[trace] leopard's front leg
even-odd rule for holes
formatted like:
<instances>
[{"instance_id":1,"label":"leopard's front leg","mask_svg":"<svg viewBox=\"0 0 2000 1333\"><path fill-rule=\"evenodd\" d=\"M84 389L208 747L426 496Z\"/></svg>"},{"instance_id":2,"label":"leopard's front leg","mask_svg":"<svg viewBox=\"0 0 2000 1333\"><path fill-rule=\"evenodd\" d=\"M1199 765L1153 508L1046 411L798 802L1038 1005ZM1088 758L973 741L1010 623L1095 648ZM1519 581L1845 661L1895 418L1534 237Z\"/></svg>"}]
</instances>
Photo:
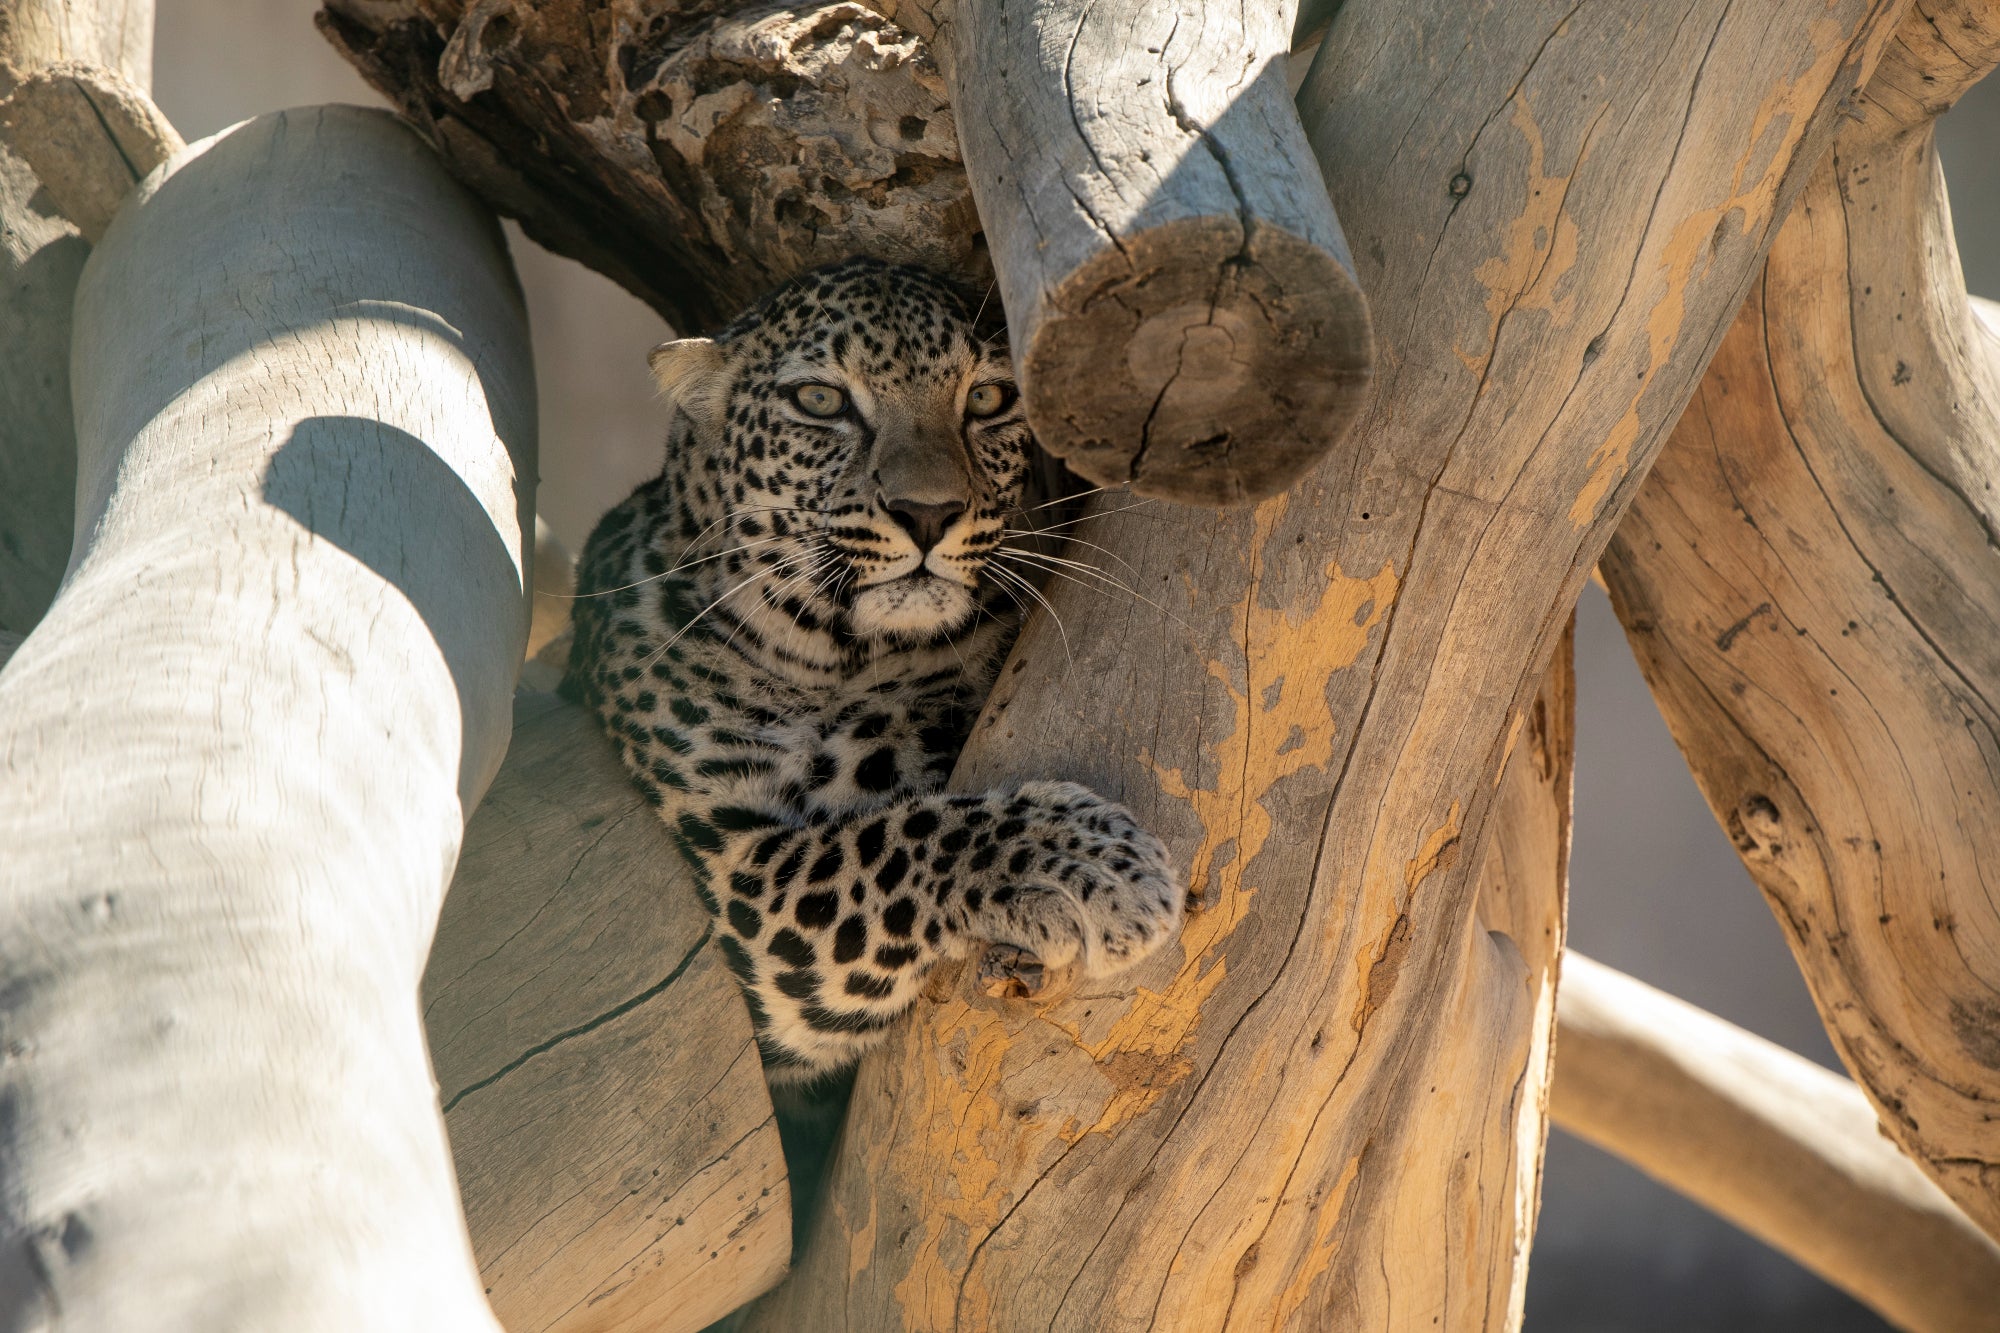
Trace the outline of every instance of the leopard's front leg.
<instances>
[{"instance_id":1,"label":"leopard's front leg","mask_svg":"<svg viewBox=\"0 0 2000 1333\"><path fill-rule=\"evenodd\" d=\"M720 945L748 995L771 1077L801 1081L849 1064L915 999L931 966L981 941L1018 947L1056 968L1077 961L1087 976L1115 972L1140 960L1167 938L1181 919L1183 893L1160 844L1121 807L1074 783L1035 782L1008 793L914 796L841 823L797 827L745 807L715 806L682 815L677 829L684 851L700 870L723 923Z\"/></svg>"}]
</instances>

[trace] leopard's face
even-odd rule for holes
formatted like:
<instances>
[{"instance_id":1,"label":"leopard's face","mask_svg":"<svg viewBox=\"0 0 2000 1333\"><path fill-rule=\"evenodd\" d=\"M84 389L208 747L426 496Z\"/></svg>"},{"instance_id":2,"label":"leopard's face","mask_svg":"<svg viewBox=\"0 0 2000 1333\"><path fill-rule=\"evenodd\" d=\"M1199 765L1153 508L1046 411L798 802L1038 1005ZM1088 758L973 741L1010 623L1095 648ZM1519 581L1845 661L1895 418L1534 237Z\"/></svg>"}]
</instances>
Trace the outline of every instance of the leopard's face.
<instances>
[{"instance_id":1,"label":"leopard's face","mask_svg":"<svg viewBox=\"0 0 2000 1333\"><path fill-rule=\"evenodd\" d=\"M1004 345L980 341L966 305L944 282L921 270L856 259L808 274L780 290L716 337L669 343L654 353L654 372L692 429L684 444L695 510L717 555L716 591L755 577L762 601L804 625L836 627L856 637L919 643L948 638L975 619L991 554L1003 541L1008 514L1018 508L1032 444Z\"/></svg>"}]
</instances>

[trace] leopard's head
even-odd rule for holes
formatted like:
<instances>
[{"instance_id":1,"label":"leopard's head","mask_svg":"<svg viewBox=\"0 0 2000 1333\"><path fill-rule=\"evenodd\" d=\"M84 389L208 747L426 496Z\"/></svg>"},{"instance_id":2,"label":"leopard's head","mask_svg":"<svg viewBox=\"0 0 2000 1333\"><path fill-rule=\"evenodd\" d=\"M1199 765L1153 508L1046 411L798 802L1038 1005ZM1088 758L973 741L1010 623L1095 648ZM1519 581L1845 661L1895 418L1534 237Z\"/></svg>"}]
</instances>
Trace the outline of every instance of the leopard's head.
<instances>
[{"instance_id":1,"label":"leopard's head","mask_svg":"<svg viewBox=\"0 0 2000 1333\"><path fill-rule=\"evenodd\" d=\"M650 356L655 378L674 406L675 438L707 549L718 551L715 579L757 578L763 600L802 621L836 625L858 638L920 643L947 638L972 622L979 609L990 559L1021 496L1033 447L1003 340L979 338L973 313L950 285L924 270L860 258L810 272L779 289L714 337L669 341Z\"/></svg>"}]
</instances>

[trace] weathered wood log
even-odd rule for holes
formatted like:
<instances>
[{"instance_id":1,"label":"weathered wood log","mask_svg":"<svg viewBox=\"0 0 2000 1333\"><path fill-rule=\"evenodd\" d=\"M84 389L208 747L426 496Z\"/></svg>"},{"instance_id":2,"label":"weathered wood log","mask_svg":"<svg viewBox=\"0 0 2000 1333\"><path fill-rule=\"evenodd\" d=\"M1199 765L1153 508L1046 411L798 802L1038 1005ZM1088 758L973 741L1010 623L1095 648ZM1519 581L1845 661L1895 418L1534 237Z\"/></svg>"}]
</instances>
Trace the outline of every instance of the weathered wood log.
<instances>
[{"instance_id":1,"label":"weathered wood log","mask_svg":"<svg viewBox=\"0 0 2000 1333\"><path fill-rule=\"evenodd\" d=\"M23 634L36 623L52 598L70 554L76 470L69 378L70 325L76 282L89 249L74 226L36 199L41 183L0 135L0 476L7 479L0 491L0 626ZM0 97L9 94L20 77L61 60L82 60L113 70L141 89L150 85L154 0L0 0Z\"/></svg>"},{"instance_id":2,"label":"weathered wood log","mask_svg":"<svg viewBox=\"0 0 2000 1333\"><path fill-rule=\"evenodd\" d=\"M1521 1131L1515 1068L1492 1054L1533 1048L1532 968L1474 1042L1452 1002L1481 961L1470 941L1495 790L1578 588L1740 301L1776 225L1901 11L1900 3L1699 4L1689 12L1520 4L1489 8L1347 0L1301 93L1305 125L1341 206L1383 350L1377 396L1355 437L1359 452L1253 510L1194 516L1106 502L1085 533L1133 564L1118 573L1171 615L1061 585L1049 594L1068 629L1031 621L956 773L966 786L1047 774L1085 781L1134 807L1189 863L1198 906L1180 941L1121 985L1071 992L1042 1006L991 1000L961 975L863 1067L826 1207L794 1278L758 1306L765 1329L1034 1328L1481 1328L1526 1243L1519 1202L1539 1131ZM1410 1181L1414 1163L1437 1163L1429 1194Z\"/></svg>"},{"instance_id":3,"label":"weathered wood log","mask_svg":"<svg viewBox=\"0 0 2000 1333\"><path fill-rule=\"evenodd\" d=\"M37 177L61 213L94 245L139 180L185 146L182 138L143 90L113 71L84 62L64 61L30 73L0 103L0 131Z\"/></svg>"},{"instance_id":4,"label":"weathered wood log","mask_svg":"<svg viewBox=\"0 0 2000 1333\"><path fill-rule=\"evenodd\" d=\"M327 0L317 19L322 33L436 145L456 175L539 242L611 276L686 333L711 329L785 279L810 267L859 253L926 264L984 289L991 277L941 75L920 40L858 3L716 5L703 0L646 0L606 13L559 0Z\"/></svg>"},{"instance_id":5,"label":"weathered wood log","mask_svg":"<svg viewBox=\"0 0 2000 1333\"><path fill-rule=\"evenodd\" d=\"M1375 354L1366 301L1354 281L1352 259L1284 80L1296 4L1054 0L1010 7L994 0L879 0L885 12L930 40L947 80L964 156L1003 297L1023 400L1040 443L1092 482L1197 505L1254 503L1286 489L1348 433L1370 384Z\"/></svg>"},{"instance_id":6,"label":"weathered wood log","mask_svg":"<svg viewBox=\"0 0 2000 1333\"><path fill-rule=\"evenodd\" d=\"M1413 1153L1403 1164L1394 1207L1460 1228L1447 1242L1454 1254L1476 1255L1490 1281L1482 1285L1467 1278L1451 1297L1463 1327L1496 1330L1521 1328L1527 1283L1529 1250L1538 1217L1553 1052L1557 1043L1557 977L1564 939L1575 745L1574 617L1513 740L1496 800L1470 928L1462 945L1468 960L1439 1018L1438 1047L1428 1086L1436 1090L1410 1106L1409 1142L1457 1146L1457 1152ZM1412 1234L1427 1224L1412 1214L1390 1224ZM1466 1169L1467 1153L1483 1164L1478 1171Z\"/></svg>"},{"instance_id":7,"label":"weathered wood log","mask_svg":"<svg viewBox=\"0 0 2000 1333\"><path fill-rule=\"evenodd\" d=\"M121 212L86 268L76 301L75 371L82 544L57 601L0 675L0 966L9 1056L0 1068L7 1188L0 1204L0 1322L24 1328L498 1329L481 1296L424 1047L417 984L468 812L501 762L526 624L525 535L534 467L534 397L525 316L497 226L406 129L385 114L335 106L264 117L190 148Z\"/></svg>"},{"instance_id":8,"label":"weathered wood log","mask_svg":"<svg viewBox=\"0 0 2000 1333\"><path fill-rule=\"evenodd\" d=\"M492 1307L510 1333L634 1330L675 1333L700 1329L769 1288L785 1273L792 1238L784 1162L749 1022L732 977L711 946L710 918L687 886L680 857L589 713L546 694L519 696L508 759L472 820L424 979L425 1020L472 1241Z\"/></svg>"},{"instance_id":9,"label":"weathered wood log","mask_svg":"<svg viewBox=\"0 0 2000 1333\"><path fill-rule=\"evenodd\" d=\"M1989 1234L2000 1236L2000 925L1992 890L2000 839L2000 341L1969 313L1931 137L1932 118L2000 57L2000 6L1927 0L1913 11L1781 234L1762 276L1603 564L1612 599L1659 703L1711 806L1776 913L1841 1057L1881 1112L1886 1129Z\"/></svg>"},{"instance_id":10,"label":"weathered wood log","mask_svg":"<svg viewBox=\"0 0 2000 1333\"><path fill-rule=\"evenodd\" d=\"M710 326L794 272L858 251L927 263L984 288L992 276L959 141L979 160L984 226L1002 241L1000 278L1029 410L1045 444L1091 478L1198 503L1244 502L1281 490L1347 430L1367 385L1373 345L1343 238L1284 89L1291 5L1279 1L1225 14L1139 6L1123 19L1098 8L1076 24L1074 59L1055 28L1023 25L991 55L997 28L957 62L983 74L949 99L928 43L932 8L881 2L905 27L855 5L710 7L681 0L652 0L609 24L547 0L491 0L463 7L426 0L328 0L319 23L333 43L438 144L461 177L543 243L601 269L689 331ZM1007 167L1007 143L1036 143L1045 164L1023 174ZM976 40L962 23L939 55Z\"/></svg>"},{"instance_id":11,"label":"weathered wood log","mask_svg":"<svg viewBox=\"0 0 2000 1333\"><path fill-rule=\"evenodd\" d=\"M1780 1250L1911 1333L1987 1333L2000 1309L2000 1249L1880 1132L1875 1111L1854 1083L1710 1014L1571 951L1562 959L1557 1066L1551 1110L1558 1125L1638 1167Z\"/></svg>"}]
</instances>

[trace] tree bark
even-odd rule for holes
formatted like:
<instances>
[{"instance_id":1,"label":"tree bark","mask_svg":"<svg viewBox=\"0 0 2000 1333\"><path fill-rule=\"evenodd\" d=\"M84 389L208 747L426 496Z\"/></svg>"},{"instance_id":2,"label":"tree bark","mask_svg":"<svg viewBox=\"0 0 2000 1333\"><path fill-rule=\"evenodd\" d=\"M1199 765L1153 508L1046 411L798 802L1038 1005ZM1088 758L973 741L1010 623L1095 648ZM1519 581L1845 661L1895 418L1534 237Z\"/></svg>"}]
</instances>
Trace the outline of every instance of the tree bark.
<instances>
[{"instance_id":1,"label":"tree bark","mask_svg":"<svg viewBox=\"0 0 2000 1333\"><path fill-rule=\"evenodd\" d=\"M1571 951L1562 961L1558 1063L1551 1108L1558 1125L1622 1158L1770 1244L1912 1333L1986 1333L2000 1308L2000 1249L1880 1132L1874 1110L1852 1082L1664 993Z\"/></svg>"},{"instance_id":2,"label":"tree bark","mask_svg":"<svg viewBox=\"0 0 2000 1333\"><path fill-rule=\"evenodd\" d=\"M649 0L605 10L559 0L328 0L317 18L322 33L436 145L456 175L545 246L600 270L645 300L683 333L711 330L797 272L855 254L924 264L984 290L991 277L942 79L920 40L857 3L716 5L703 0Z\"/></svg>"},{"instance_id":3,"label":"tree bark","mask_svg":"<svg viewBox=\"0 0 2000 1333\"><path fill-rule=\"evenodd\" d=\"M0 129L39 180L57 209L94 245L139 180L186 145L145 92L112 71L82 62L66 61L28 74L0 103Z\"/></svg>"},{"instance_id":4,"label":"tree bark","mask_svg":"<svg viewBox=\"0 0 2000 1333\"><path fill-rule=\"evenodd\" d=\"M0 991L5 998L3 1324L70 1328L497 1329L476 1280L423 1041L416 986L466 817L501 761L527 620L524 535L531 508L535 415L525 316L497 228L412 135L384 114L325 107L264 117L189 149L118 216L87 267L77 296L75 363L82 545L58 600L0 677Z\"/></svg>"},{"instance_id":5,"label":"tree bark","mask_svg":"<svg viewBox=\"0 0 2000 1333\"><path fill-rule=\"evenodd\" d=\"M69 376L71 311L77 280L89 248L72 225L38 196L40 184L25 163L0 139L0 476L8 479L0 491L0 627L22 634L34 626L53 596L69 556L76 468ZM150 85L154 0L0 0L0 97L7 96L22 77L59 60L83 60L115 71L142 90Z\"/></svg>"},{"instance_id":6,"label":"tree bark","mask_svg":"<svg viewBox=\"0 0 2000 1333\"><path fill-rule=\"evenodd\" d=\"M1180 942L1120 984L1020 1006L945 976L881 1057L865 1062L825 1209L796 1276L759 1307L761 1328L1005 1328L1485 1328L1526 1247L1521 1201L1540 1127L1523 1134L1516 1096L1537 1018L1534 973L1473 925L1495 791L1575 594L1734 312L1791 197L1826 144L1834 108L1866 76L1901 4L1700 4L1687 13L1526 3L1492 9L1347 0L1299 99L1376 312L1381 378L1355 449L1253 511L1198 516L1106 501L1085 533L1132 564L1118 573L1164 611L1053 589L1054 618L1031 621L954 777L966 787L1045 774L1083 780L1130 805L1188 859L1197 906ZM1513 993L1467 1034L1454 998L1512 974ZM1553 903L1512 939L1555 928Z\"/></svg>"},{"instance_id":7,"label":"tree bark","mask_svg":"<svg viewBox=\"0 0 2000 1333\"><path fill-rule=\"evenodd\" d=\"M931 41L949 85L964 156L1005 304L1023 401L1040 443L1092 482L1195 505L1247 504L1284 491L1348 433L1369 386L1375 354L1366 301L1353 280L1353 261L1284 82L1295 4L1280 0L1244 5L1043 0L1026 7L989 0L890 0L878 6Z\"/></svg>"},{"instance_id":8,"label":"tree bark","mask_svg":"<svg viewBox=\"0 0 2000 1333\"><path fill-rule=\"evenodd\" d=\"M509 1331L693 1333L769 1288L785 1273L791 1240L788 1182L758 1053L734 980L711 946L710 917L687 887L680 857L587 712L546 695L520 696L511 749L472 821L424 978L425 1019L474 1249L492 1308Z\"/></svg>"},{"instance_id":9,"label":"tree bark","mask_svg":"<svg viewBox=\"0 0 2000 1333\"><path fill-rule=\"evenodd\" d=\"M1933 118L2000 57L2000 7L1926 0L1912 13L1781 235L1762 276L1603 564L1615 608L1702 791L1775 911L1839 1051L1893 1136L1990 1235L2000 1226L2000 917L1993 900L2000 849L2000 432L2000 341L1969 312L1931 137Z\"/></svg>"}]
</instances>

